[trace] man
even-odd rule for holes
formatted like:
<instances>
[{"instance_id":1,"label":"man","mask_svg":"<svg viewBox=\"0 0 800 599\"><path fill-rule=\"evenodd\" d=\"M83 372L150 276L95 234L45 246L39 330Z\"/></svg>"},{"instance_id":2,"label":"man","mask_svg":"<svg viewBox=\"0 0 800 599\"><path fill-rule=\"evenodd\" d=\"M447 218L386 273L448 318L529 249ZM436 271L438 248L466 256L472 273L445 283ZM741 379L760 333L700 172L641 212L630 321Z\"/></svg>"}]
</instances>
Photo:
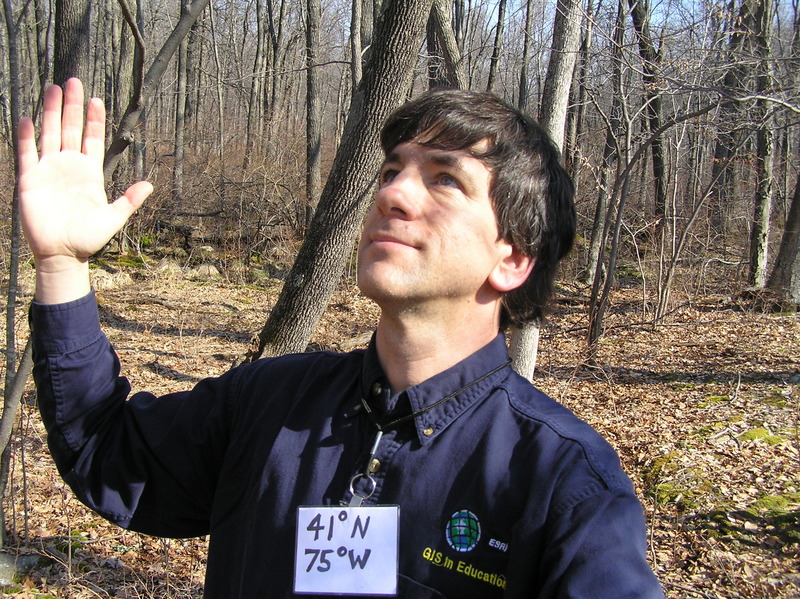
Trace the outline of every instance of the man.
<instances>
[{"instance_id":1,"label":"man","mask_svg":"<svg viewBox=\"0 0 800 599\"><path fill-rule=\"evenodd\" d=\"M571 245L575 224L571 182L559 165L557 151L536 124L490 95L448 91L431 92L401 108L388 121L381 137L386 157L359 247L359 286L382 310L370 348L346 354L322 353L286 356L240 367L187 391L158 398L144 392L131 396L111 346L100 330L88 276L87 258L105 243L152 191L149 183L138 182L113 204L106 203L101 173L105 117L99 99L90 101L82 138L82 87L71 79L63 97L56 86L47 90L39 158L30 120L20 121L20 209L37 267L36 301L31 311L37 388L49 444L61 474L84 503L119 526L161 536L210 535L205 597L289 597L292 593L466 598L517 597L662 597L658 583L646 563L643 512L613 450L589 427L512 371L501 329L540 317L552 289L555 266Z\"/></svg>"}]
</instances>

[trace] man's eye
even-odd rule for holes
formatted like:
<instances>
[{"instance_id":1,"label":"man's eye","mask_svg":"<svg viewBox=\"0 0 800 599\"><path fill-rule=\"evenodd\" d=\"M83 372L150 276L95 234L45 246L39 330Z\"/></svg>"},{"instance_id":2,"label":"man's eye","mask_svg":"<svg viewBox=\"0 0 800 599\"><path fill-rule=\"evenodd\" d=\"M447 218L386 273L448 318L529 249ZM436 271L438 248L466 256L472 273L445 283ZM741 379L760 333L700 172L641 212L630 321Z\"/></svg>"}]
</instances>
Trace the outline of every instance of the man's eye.
<instances>
[{"instance_id":1,"label":"man's eye","mask_svg":"<svg viewBox=\"0 0 800 599\"><path fill-rule=\"evenodd\" d=\"M439 184L441 185L455 187L460 187L460 184L458 180L452 176L448 174L444 173L439 176Z\"/></svg>"},{"instance_id":2,"label":"man's eye","mask_svg":"<svg viewBox=\"0 0 800 599\"><path fill-rule=\"evenodd\" d=\"M397 176L397 171L393 169L386 169L381 172L380 177L380 184L382 185L390 182Z\"/></svg>"}]
</instances>

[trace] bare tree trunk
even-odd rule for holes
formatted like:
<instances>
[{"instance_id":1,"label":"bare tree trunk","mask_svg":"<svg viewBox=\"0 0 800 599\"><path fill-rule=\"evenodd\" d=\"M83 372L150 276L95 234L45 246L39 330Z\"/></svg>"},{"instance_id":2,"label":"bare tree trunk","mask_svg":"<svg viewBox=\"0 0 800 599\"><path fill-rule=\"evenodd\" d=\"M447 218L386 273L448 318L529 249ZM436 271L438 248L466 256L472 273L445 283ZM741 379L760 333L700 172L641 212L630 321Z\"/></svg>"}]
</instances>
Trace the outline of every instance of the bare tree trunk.
<instances>
[{"instance_id":1,"label":"bare tree trunk","mask_svg":"<svg viewBox=\"0 0 800 599\"><path fill-rule=\"evenodd\" d=\"M583 37L577 61L575 82L572 89L570 107L568 114L567 130L565 138L565 165L572 179L577 195L580 185L583 136L583 127L586 111L588 95L587 84L587 77L589 62L589 55L592 45L594 18L594 7L593 0L588 1Z\"/></svg>"},{"instance_id":2,"label":"bare tree trunk","mask_svg":"<svg viewBox=\"0 0 800 599\"><path fill-rule=\"evenodd\" d=\"M286 281L282 292L259 336L258 348L251 353L250 359L304 350L340 277L370 198L376 174L382 159L378 141L380 129L389 112L401 103L410 85L412 71L431 8L431 0L393 0L386 7L376 28L375 40L368 53L362 81L354 95L341 143L309 231Z\"/></svg>"},{"instance_id":3,"label":"bare tree trunk","mask_svg":"<svg viewBox=\"0 0 800 599\"><path fill-rule=\"evenodd\" d=\"M767 283L767 287L777 295L780 300L795 306L800 306L800 176L798 176L796 182L784 229L772 273ZM800 78L800 19L800 9L798 3L794 3L794 28L790 58L787 65L790 78L790 88L796 95ZM787 163L790 158L787 151Z\"/></svg>"},{"instance_id":4,"label":"bare tree trunk","mask_svg":"<svg viewBox=\"0 0 800 599\"><path fill-rule=\"evenodd\" d=\"M645 0L629 0L632 18L638 41L640 54L643 62L643 80L645 92L645 114L651 132L659 130L662 124L662 109L660 71L661 58L655 47L650 30L649 3ZM653 140L651 148L654 185L654 214L656 221L656 228L660 231L665 215L667 191L667 177L663 146L663 142L660 136Z\"/></svg>"},{"instance_id":5,"label":"bare tree trunk","mask_svg":"<svg viewBox=\"0 0 800 599\"><path fill-rule=\"evenodd\" d=\"M10 462L10 433L18 411L20 391L16 398L14 392L18 387L24 388L29 372L22 368L17 369L16 326L16 303L18 295L18 281L21 239L21 229L19 211L18 177L16 175L11 208L11 241L10 246L8 290L6 300L6 326L5 375L3 392L2 435L0 439L0 547L6 543L6 526L4 505ZM18 123L20 116L20 101L21 91L19 85L20 78L18 17L15 13L11 0L3 0L3 7L8 43L8 62L11 87L10 91L10 115L13 124ZM14 125L11 129L12 146L16 149L18 145L17 129ZM15 176L19 171L18 158L14 152L14 170Z\"/></svg>"},{"instance_id":6,"label":"bare tree trunk","mask_svg":"<svg viewBox=\"0 0 800 599\"><path fill-rule=\"evenodd\" d=\"M427 27L427 37L429 57L429 87L451 87L461 89L466 89L467 85L466 75L455 36L449 6L449 0L434 0Z\"/></svg>"},{"instance_id":7,"label":"bare tree trunk","mask_svg":"<svg viewBox=\"0 0 800 599\"><path fill-rule=\"evenodd\" d=\"M525 25L523 33L523 47L522 62L520 72L517 107L522 111L527 111L529 90L528 89L529 65L532 42L533 12L533 0L526 0L526 11Z\"/></svg>"},{"instance_id":8,"label":"bare tree trunk","mask_svg":"<svg viewBox=\"0 0 800 599\"><path fill-rule=\"evenodd\" d=\"M172 184L172 199L176 209L181 209L183 200L184 178L184 160L186 120L187 76L187 61L188 35L181 40L178 51L176 68L177 74L175 105L174 156ZM181 15L185 14L188 8L187 2L181 2Z\"/></svg>"},{"instance_id":9,"label":"bare tree trunk","mask_svg":"<svg viewBox=\"0 0 800 599\"><path fill-rule=\"evenodd\" d=\"M134 175L134 180L142 180L145 178L146 150L146 128L142 126L140 132L134 138L132 155ZM143 54L144 48L137 42L134 46L134 66L131 71L130 75L131 83L130 89L133 90L137 84L135 80L137 73L137 65L141 64L143 60ZM140 32L144 31L144 22L142 4L143 0L136 0L135 28ZM147 111L144 107L140 114L140 119L142 123L146 123Z\"/></svg>"},{"instance_id":10,"label":"bare tree trunk","mask_svg":"<svg viewBox=\"0 0 800 599\"><path fill-rule=\"evenodd\" d=\"M307 0L306 47L306 198L301 223L301 228L303 233L307 230L311 222L321 186L321 148L322 128L321 77L317 65L320 41L319 34L321 15L321 7L320 0Z\"/></svg>"},{"instance_id":11,"label":"bare tree trunk","mask_svg":"<svg viewBox=\"0 0 800 599\"><path fill-rule=\"evenodd\" d=\"M800 307L800 176L796 182L787 220L781 240L781 244L777 255L772 273L767 284L768 288L774 292L783 301Z\"/></svg>"},{"instance_id":12,"label":"bare tree trunk","mask_svg":"<svg viewBox=\"0 0 800 599\"><path fill-rule=\"evenodd\" d=\"M495 86L499 64L503 41L503 37L505 17L507 0L499 0L498 7L498 17L493 47L493 51L490 60L489 72L486 91L493 91Z\"/></svg>"},{"instance_id":13,"label":"bare tree trunk","mask_svg":"<svg viewBox=\"0 0 800 599\"><path fill-rule=\"evenodd\" d=\"M568 99L580 38L582 13L580 0L559 0L555 18L552 48L539 115L540 124L559 148L563 147ZM514 367L522 376L532 380L538 347L538 330L540 322L514 331L511 344Z\"/></svg>"},{"instance_id":14,"label":"bare tree trunk","mask_svg":"<svg viewBox=\"0 0 800 599\"><path fill-rule=\"evenodd\" d=\"M610 189L611 172L615 163L620 160L618 143L622 136L622 103L623 99L622 80L622 51L624 39L624 13L622 4L618 2L618 8L611 51L612 68L611 87L613 96L611 110L607 123L606 136L600 168L600 178L586 266L583 278L584 283L592 285L597 278L598 269L601 269L602 254L601 250L608 230L607 216L610 199Z\"/></svg>"},{"instance_id":15,"label":"bare tree trunk","mask_svg":"<svg viewBox=\"0 0 800 599\"><path fill-rule=\"evenodd\" d=\"M208 4L210 0L192 0L188 7L162 46L153 63L144 76L134 77L134 89L131 100L118 126L112 142L107 150L104 162L104 172L107 178L112 173L120 159L122 153L134 139L133 131L139 122L142 111L154 92L173 55L177 50L181 41L189 32L193 24ZM134 37L138 36L137 41L143 48L141 33L136 23L129 23L134 30ZM135 70L141 69L143 57L139 56Z\"/></svg>"},{"instance_id":16,"label":"bare tree trunk","mask_svg":"<svg viewBox=\"0 0 800 599\"><path fill-rule=\"evenodd\" d=\"M361 79L363 70L362 65L362 0L352 0L351 5L351 20L350 41L351 63L351 89L355 91Z\"/></svg>"},{"instance_id":17,"label":"bare tree trunk","mask_svg":"<svg viewBox=\"0 0 800 599\"><path fill-rule=\"evenodd\" d=\"M38 112L41 107L43 93L46 88L50 75L50 63L48 55L48 50L51 33L51 17L48 11L45 10L45 0L34 0L34 8L36 19L36 42L37 68L39 79L40 96L33 114L32 119L36 122L38 118Z\"/></svg>"},{"instance_id":18,"label":"bare tree trunk","mask_svg":"<svg viewBox=\"0 0 800 599\"><path fill-rule=\"evenodd\" d=\"M87 0L55 0L55 23L54 81L61 86L71 77L77 77L88 81L89 72L89 43L92 38L91 33L91 3Z\"/></svg>"},{"instance_id":19,"label":"bare tree trunk","mask_svg":"<svg viewBox=\"0 0 800 599\"><path fill-rule=\"evenodd\" d=\"M722 106L717 120L719 129L712 162L712 180L716 181L711 198L712 226L726 236L731 222L731 208L735 203L736 173L734 168L735 148L740 144L738 140L740 135L736 130L741 110L737 103L727 103ZM746 66L740 58L748 52L752 42L752 32L754 28L754 4L760 0L742 0L737 17L729 35L728 48L728 67L725 73L722 85L725 92L732 96L740 95L744 91L742 84L747 75Z\"/></svg>"},{"instance_id":20,"label":"bare tree trunk","mask_svg":"<svg viewBox=\"0 0 800 599\"><path fill-rule=\"evenodd\" d=\"M757 29L754 33L754 43L757 61L756 94L760 97L756 101L756 113L758 120L758 128L756 134L756 190L754 204L754 213L750 241L749 282L753 287L760 289L766 285L770 218L772 207L774 135L773 131L774 121L770 114L769 101L763 98L772 92L772 77L770 59L770 39L773 15L773 2L763 0L757 3L755 17Z\"/></svg>"},{"instance_id":21,"label":"bare tree trunk","mask_svg":"<svg viewBox=\"0 0 800 599\"><path fill-rule=\"evenodd\" d=\"M253 71L250 84L245 143L245 152L243 162L243 170L246 174L249 169L256 137L260 137L260 125L263 121L261 110L263 104L264 80L266 68L266 42L267 30L265 23L264 7L261 0L256 0L255 7L257 28L256 33L256 44Z\"/></svg>"}]
</instances>

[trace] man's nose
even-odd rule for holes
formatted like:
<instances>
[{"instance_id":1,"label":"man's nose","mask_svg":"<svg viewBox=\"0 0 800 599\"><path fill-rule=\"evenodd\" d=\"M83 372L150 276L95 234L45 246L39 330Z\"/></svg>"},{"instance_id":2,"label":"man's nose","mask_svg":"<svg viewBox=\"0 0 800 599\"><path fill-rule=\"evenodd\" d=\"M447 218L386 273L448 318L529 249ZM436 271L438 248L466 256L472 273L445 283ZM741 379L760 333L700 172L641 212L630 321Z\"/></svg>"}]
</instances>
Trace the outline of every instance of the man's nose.
<instances>
[{"instance_id":1,"label":"man's nose","mask_svg":"<svg viewBox=\"0 0 800 599\"><path fill-rule=\"evenodd\" d=\"M415 218L419 215L424 187L420 175L412 169L405 169L395 174L391 180L384 183L378 190L375 197L376 208L385 216L392 216L410 220Z\"/></svg>"}]
</instances>

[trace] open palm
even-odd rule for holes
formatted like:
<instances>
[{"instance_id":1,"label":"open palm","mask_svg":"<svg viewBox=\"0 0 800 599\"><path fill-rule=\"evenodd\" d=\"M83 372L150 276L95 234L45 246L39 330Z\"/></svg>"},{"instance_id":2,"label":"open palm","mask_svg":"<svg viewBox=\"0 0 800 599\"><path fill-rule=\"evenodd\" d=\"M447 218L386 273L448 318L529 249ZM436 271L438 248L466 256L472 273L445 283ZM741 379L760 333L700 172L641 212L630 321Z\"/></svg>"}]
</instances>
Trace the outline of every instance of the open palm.
<instances>
[{"instance_id":1,"label":"open palm","mask_svg":"<svg viewBox=\"0 0 800 599\"><path fill-rule=\"evenodd\" d=\"M139 182L130 187L121 198L109 205L106 197L102 167L104 151L105 113L102 102L95 98L89 102L85 130L83 126L83 88L78 80L70 79L65 86L62 112L62 92L58 86L50 87L45 94L41 141L41 155L37 154L32 121L22 118L19 127L19 171L20 213L23 229L36 259L38 269L61 269L70 261L84 261L103 246L124 224L152 190L148 182Z\"/></svg>"}]
</instances>

